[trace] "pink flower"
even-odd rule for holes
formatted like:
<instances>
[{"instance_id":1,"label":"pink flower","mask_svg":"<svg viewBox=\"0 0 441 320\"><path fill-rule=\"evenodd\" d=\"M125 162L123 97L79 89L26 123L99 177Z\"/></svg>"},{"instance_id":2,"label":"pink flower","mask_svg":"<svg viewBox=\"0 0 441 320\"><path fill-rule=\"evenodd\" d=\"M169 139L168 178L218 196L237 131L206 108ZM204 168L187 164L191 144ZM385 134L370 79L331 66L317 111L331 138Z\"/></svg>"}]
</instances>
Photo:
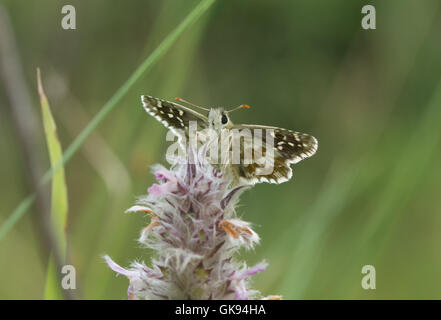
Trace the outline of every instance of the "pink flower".
<instances>
[{"instance_id":1,"label":"pink flower","mask_svg":"<svg viewBox=\"0 0 441 320\"><path fill-rule=\"evenodd\" d=\"M127 269L121 267L107 256L104 258L111 269L129 279L129 298L156 299L240 299L261 298L260 292L250 289L249 280L255 274L264 271L267 265L262 263L250 268L243 262L239 263L235 254L241 248L251 249L260 241L259 237L251 228L249 223L238 219L235 213L235 206L240 195L249 186L231 186L230 182L221 171L210 165L201 156L195 164L179 164L168 170L158 165L153 168L158 184L153 184L148 190L148 195L139 198L136 205L130 208L127 212L142 212L151 216L150 224L142 230L139 242L156 252L148 267L143 263L134 263Z\"/></svg>"}]
</instances>

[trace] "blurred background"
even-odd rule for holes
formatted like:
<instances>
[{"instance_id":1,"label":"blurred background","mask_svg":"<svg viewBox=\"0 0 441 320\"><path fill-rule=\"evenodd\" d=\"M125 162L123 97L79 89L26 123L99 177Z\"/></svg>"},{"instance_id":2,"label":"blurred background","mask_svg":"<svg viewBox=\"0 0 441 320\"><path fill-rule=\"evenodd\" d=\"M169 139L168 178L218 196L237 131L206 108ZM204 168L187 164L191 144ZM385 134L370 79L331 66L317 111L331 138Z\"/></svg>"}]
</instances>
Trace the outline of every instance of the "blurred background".
<instances>
[{"instance_id":1,"label":"blurred background","mask_svg":"<svg viewBox=\"0 0 441 320\"><path fill-rule=\"evenodd\" d=\"M260 184L242 196L238 214L246 220L252 222L263 241L253 252L243 252L241 257L251 265L265 259L270 263L268 269L254 278L253 286L265 295L280 294L286 299L441 299L441 199L439 195L441 174L441 6L438 0L342 1L221 0L217 2L194 24L189 28L151 70L134 85L66 166L69 211L67 232L69 262L76 267L77 285L75 297L85 299L126 299L127 278L117 277L103 262L102 255L107 254L124 267L136 259L148 262L150 251L141 249L136 241L140 231L150 220L144 216L122 214L155 181L150 172L151 164L165 163L165 128L142 109L139 95L147 94L166 99L180 96L202 106L232 106L249 103L252 109L235 113L233 121L278 126L312 134L320 141L317 155L294 166L293 179L280 185ZM36 83L36 67L40 69L63 149L67 147L137 67L197 4L199 0L129 1L1 0L2 66L0 88L0 226L33 188L33 174L43 173L50 168ZM43 240L38 201L0 242L0 299L43 299L48 250ZM377 14L377 30L363 30L361 9L364 4L374 4ZM67 3L76 7L76 30L63 30L61 9ZM376 269L376 290L364 290L361 286L363 265L373 265ZM28 104L26 113L17 114L13 104ZM27 135L20 131L17 118L26 123ZM14 61L20 66L10 73Z\"/></svg>"}]
</instances>

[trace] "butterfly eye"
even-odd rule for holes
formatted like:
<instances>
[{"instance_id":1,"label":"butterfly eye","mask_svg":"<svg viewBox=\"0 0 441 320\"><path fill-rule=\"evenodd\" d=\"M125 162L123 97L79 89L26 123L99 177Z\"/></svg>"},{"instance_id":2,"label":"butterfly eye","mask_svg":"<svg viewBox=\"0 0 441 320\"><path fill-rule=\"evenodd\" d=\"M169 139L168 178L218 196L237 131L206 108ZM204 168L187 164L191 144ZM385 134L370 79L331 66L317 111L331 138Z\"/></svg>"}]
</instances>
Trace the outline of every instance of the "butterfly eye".
<instances>
[{"instance_id":1,"label":"butterfly eye","mask_svg":"<svg viewBox=\"0 0 441 320\"><path fill-rule=\"evenodd\" d=\"M228 121L228 119L226 115L224 114L223 114L221 119L221 123L224 124L226 124Z\"/></svg>"}]
</instances>

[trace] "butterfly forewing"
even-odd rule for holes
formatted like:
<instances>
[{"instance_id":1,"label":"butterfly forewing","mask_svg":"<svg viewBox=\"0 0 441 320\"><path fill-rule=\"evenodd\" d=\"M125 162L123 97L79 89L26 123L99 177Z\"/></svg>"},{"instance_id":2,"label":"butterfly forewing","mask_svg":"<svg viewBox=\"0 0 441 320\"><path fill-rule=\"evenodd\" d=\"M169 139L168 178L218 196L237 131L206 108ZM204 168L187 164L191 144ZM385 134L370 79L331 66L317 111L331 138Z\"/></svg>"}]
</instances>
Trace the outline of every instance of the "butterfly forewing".
<instances>
[{"instance_id":1,"label":"butterfly forewing","mask_svg":"<svg viewBox=\"0 0 441 320\"><path fill-rule=\"evenodd\" d=\"M261 182L278 183L284 182L290 179L292 175L292 170L290 165L298 162L315 154L318 144L317 139L310 135L281 128L275 127L255 125L235 125L236 129L247 128L254 132L253 139L261 139L262 143L262 156L265 157L267 151L266 146L272 147L274 152L274 168L272 172L268 174L257 174L260 167L258 159L253 159L255 163L247 165L241 164L235 165L236 172L242 179L251 183ZM269 145L266 142L267 132L273 139L273 143Z\"/></svg>"},{"instance_id":2,"label":"butterfly forewing","mask_svg":"<svg viewBox=\"0 0 441 320\"><path fill-rule=\"evenodd\" d=\"M187 130L189 126L189 122L193 121L197 122L198 130L202 129L207 127L207 117L193 110L178 104L148 96L144 94L141 98L143 105L146 111L167 127L175 131L178 129Z\"/></svg>"}]
</instances>

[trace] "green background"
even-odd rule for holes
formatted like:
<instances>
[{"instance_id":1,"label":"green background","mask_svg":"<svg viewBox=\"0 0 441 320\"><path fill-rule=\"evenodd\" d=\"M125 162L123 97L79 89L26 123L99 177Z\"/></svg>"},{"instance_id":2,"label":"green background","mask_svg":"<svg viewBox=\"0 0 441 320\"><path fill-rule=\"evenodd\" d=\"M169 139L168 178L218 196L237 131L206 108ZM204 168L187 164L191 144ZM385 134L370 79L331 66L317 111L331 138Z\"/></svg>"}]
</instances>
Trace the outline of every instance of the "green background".
<instances>
[{"instance_id":1,"label":"green background","mask_svg":"<svg viewBox=\"0 0 441 320\"><path fill-rule=\"evenodd\" d=\"M146 76L139 81L102 123L66 167L69 202L68 233L68 255L77 272L77 297L87 299L125 299L128 280L117 276L103 263L102 254L108 254L124 267L135 259L149 261L149 251L141 249L135 240L149 219L140 214L126 215L122 213L155 181L148 168L155 163L165 164L166 129L141 109L140 94L148 94L169 100L179 96L204 106L233 106L248 103L252 109L235 112L232 121L279 126L314 135L320 143L315 156L294 166L293 179L280 185L260 184L243 194L238 212L243 219L251 222L263 241L254 251L241 254L250 265L265 259L269 262L268 270L254 278L253 286L264 294L282 294L285 299L366 299L441 298L440 138L441 134L441 9L439 1L390 0L386 1L313 1L221 0L187 30ZM64 150L103 105L169 32L173 30L198 2L194 0L140 1L45 1L1 0L14 30L18 53L34 108L37 122L38 156L44 168L50 168L42 127L35 72L39 66ZM43 299L48 250L42 244L34 206L0 243L0 299ZM30 190L23 156L2 79L0 87L0 226ZM377 30L361 29L361 9L364 4L374 4L377 11ZM72 4L76 7L77 30L63 30L60 25L63 4ZM376 267L377 290L363 290L361 268L368 264Z\"/></svg>"}]
</instances>

